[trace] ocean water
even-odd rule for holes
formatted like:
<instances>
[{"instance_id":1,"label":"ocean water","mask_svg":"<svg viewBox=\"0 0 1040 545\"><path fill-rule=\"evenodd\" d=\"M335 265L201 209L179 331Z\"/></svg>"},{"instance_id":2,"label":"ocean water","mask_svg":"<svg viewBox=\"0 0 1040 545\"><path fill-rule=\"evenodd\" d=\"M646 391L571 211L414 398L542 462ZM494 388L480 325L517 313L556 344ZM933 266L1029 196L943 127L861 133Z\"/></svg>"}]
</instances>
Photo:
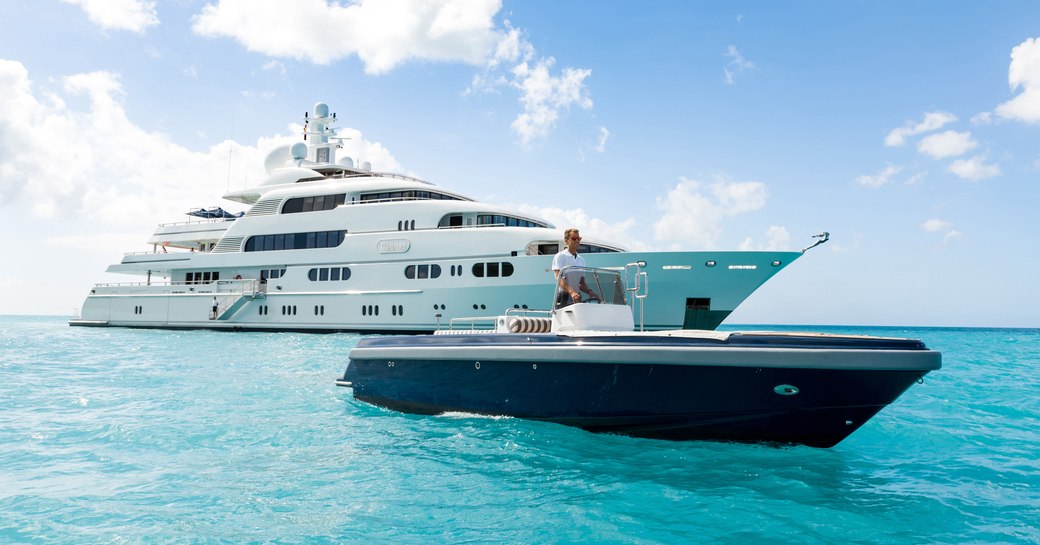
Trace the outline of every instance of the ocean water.
<instances>
[{"instance_id":1,"label":"ocean water","mask_svg":"<svg viewBox=\"0 0 1040 545\"><path fill-rule=\"evenodd\" d=\"M944 353L944 369L933 373L845 441L832 449L707 442L670 442L596 434L552 424L461 415L426 417L399 414L354 401L348 389L335 387L357 335L230 333L73 328L57 317L0 317L0 543L64 544L211 543L758 543L785 544L1040 543L1040 329L782 328L916 337Z\"/></svg>"}]
</instances>

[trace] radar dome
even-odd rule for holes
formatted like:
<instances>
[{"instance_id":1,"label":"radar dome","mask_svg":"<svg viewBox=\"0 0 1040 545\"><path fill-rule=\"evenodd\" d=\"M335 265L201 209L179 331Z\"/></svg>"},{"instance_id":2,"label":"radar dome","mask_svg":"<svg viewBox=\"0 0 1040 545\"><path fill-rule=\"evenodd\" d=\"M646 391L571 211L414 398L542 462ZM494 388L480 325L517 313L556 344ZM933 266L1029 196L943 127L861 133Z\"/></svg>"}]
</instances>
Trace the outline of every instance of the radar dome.
<instances>
[{"instance_id":1,"label":"radar dome","mask_svg":"<svg viewBox=\"0 0 1040 545\"><path fill-rule=\"evenodd\" d=\"M328 117L329 113L329 108L326 103L321 102L317 102L314 107L314 115L319 118Z\"/></svg>"},{"instance_id":2,"label":"radar dome","mask_svg":"<svg viewBox=\"0 0 1040 545\"><path fill-rule=\"evenodd\" d=\"M295 161L301 161L307 158L307 145L301 142L297 142L291 146L291 158Z\"/></svg>"},{"instance_id":3,"label":"radar dome","mask_svg":"<svg viewBox=\"0 0 1040 545\"><path fill-rule=\"evenodd\" d=\"M354 166L354 162L352 158L350 157L342 157L338 162L339 165L344 166L349 168L353 168Z\"/></svg>"},{"instance_id":4,"label":"radar dome","mask_svg":"<svg viewBox=\"0 0 1040 545\"><path fill-rule=\"evenodd\" d=\"M271 174L274 170L285 167L291 157L290 150L290 146L287 144L275 148L269 152L264 162L264 166L267 173Z\"/></svg>"}]
</instances>

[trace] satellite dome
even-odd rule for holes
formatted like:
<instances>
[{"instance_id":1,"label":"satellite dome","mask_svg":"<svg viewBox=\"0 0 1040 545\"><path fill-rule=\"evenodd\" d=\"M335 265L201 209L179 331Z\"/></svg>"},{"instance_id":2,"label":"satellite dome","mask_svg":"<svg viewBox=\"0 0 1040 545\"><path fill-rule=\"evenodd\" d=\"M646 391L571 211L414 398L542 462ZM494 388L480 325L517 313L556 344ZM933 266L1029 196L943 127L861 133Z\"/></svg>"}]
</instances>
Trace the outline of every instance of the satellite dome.
<instances>
[{"instance_id":1,"label":"satellite dome","mask_svg":"<svg viewBox=\"0 0 1040 545\"><path fill-rule=\"evenodd\" d=\"M314 107L314 113L315 117L323 118L329 116L329 108L326 103L321 102L317 102Z\"/></svg>"},{"instance_id":2,"label":"satellite dome","mask_svg":"<svg viewBox=\"0 0 1040 545\"><path fill-rule=\"evenodd\" d=\"M301 161L307 158L307 152L308 150L307 145L301 142L297 142L291 146L290 152L292 160L297 161Z\"/></svg>"},{"instance_id":3,"label":"satellite dome","mask_svg":"<svg viewBox=\"0 0 1040 545\"><path fill-rule=\"evenodd\" d=\"M350 157L341 157L343 158L339 159L338 164L345 167L352 168L354 167L354 162L352 158Z\"/></svg>"}]
</instances>

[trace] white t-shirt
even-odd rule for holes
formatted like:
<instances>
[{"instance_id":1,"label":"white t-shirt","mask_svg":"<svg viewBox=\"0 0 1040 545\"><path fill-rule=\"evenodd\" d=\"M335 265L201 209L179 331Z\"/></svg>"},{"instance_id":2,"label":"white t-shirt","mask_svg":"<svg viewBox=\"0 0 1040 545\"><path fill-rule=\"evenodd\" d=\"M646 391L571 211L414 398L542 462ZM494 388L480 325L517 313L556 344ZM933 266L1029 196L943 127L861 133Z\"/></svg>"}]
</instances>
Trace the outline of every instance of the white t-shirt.
<instances>
[{"instance_id":1,"label":"white t-shirt","mask_svg":"<svg viewBox=\"0 0 1040 545\"><path fill-rule=\"evenodd\" d=\"M585 267L585 259L580 255L573 255L566 250L563 250L555 255L553 261L552 268L554 272L560 271L566 267L572 266ZM582 273L578 271L571 271L566 274L566 279L568 286L577 291Z\"/></svg>"}]
</instances>

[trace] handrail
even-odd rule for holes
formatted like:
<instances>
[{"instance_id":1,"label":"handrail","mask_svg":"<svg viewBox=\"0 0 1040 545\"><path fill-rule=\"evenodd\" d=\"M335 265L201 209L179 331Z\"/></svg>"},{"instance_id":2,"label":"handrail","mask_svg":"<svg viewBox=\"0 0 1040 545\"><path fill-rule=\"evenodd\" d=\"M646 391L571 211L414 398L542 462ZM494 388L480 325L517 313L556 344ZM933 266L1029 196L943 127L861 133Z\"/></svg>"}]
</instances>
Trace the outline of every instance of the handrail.
<instances>
[{"instance_id":1,"label":"handrail","mask_svg":"<svg viewBox=\"0 0 1040 545\"><path fill-rule=\"evenodd\" d=\"M208 218L204 219L200 218L199 221L194 221L189 220L187 221L159 223L156 227L169 227L189 225L199 225L209 223L231 222L240 218Z\"/></svg>"},{"instance_id":2,"label":"handrail","mask_svg":"<svg viewBox=\"0 0 1040 545\"><path fill-rule=\"evenodd\" d=\"M490 322L490 326L487 330L494 330L498 317L496 316L489 317L463 317L453 318L449 320L448 331L455 331L455 322L464 323L469 322L470 326L469 330L473 331L477 331L476 324L479 323L485 323Z\"/></svg>"},{"instance_id":3,"label":"handrail","mask_svg":"<svg viewBox=\"0 0 1040 545\"><path fill-rule=\"evenodd\" d=\"M203 283L180 281L125 282L117 283L96 283L94 287L186 287L214 287L217 291L200 291L201 294L209 294L216 293L220 294L233 293L245 293L250 292L255 293L259 292L259 281L255 279L234 279L232 280L220 280ZM236 286L242 288L236 290ZM230 287L232 289L220 289Z\"/></svg>"},{"instance_id":4,"label":"handrail","mask_svg":"<svg viewBox=\"0 0 1040 545\"><path fill-rule=\"evenodd\" d=\"M525 317L529 314L544 314L546 318L552 316L552 310L528 309L522 309L510 308L506 310L506 316L519 315Z\"/></svg>"}]
</instances>

